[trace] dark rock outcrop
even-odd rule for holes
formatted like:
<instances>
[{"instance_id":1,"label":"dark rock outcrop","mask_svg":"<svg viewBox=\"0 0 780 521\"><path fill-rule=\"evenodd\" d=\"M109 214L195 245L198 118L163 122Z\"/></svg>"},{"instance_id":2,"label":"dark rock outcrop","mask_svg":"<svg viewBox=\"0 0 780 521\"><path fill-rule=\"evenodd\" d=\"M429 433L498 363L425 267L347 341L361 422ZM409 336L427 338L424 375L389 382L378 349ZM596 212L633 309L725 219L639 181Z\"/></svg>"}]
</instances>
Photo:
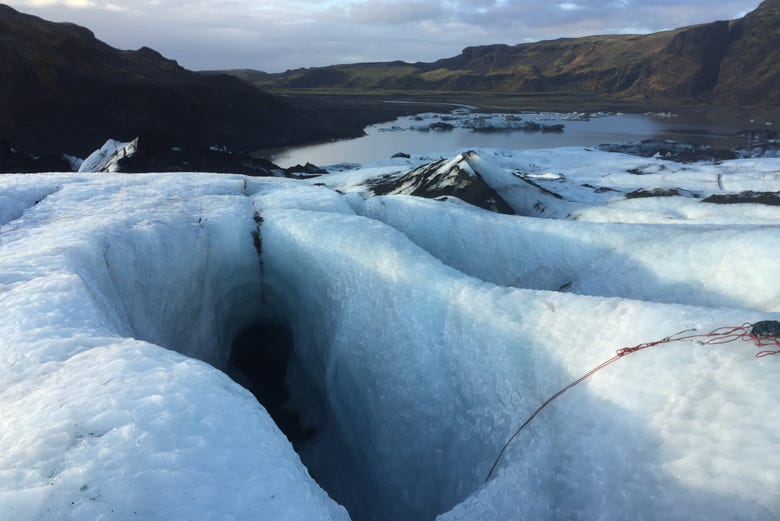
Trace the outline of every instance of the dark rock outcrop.
<instances>
[{"instance_id":1,"label":"dark rock outcrop","mask_svg":"<svg viewBox=\"0 0 780 521\"><path fill-rule=\"evenodd\" d=\"M650 198L661 197L667 197L680 196L681 194L680 190L676 189L658 188L654 188L652 189L640 189L630 192L625 195L626 199Z\"/></svg>"},{"instance_id":2,"label":"dark rock outcrop","mask_svg":"<svg viewBox=\"0 0 780 521\"><path fill-rule=\"evenodd\" d=\"M747 191L734 194L714 194L702 200L701 202L719 204L743 204L747 203L760 204L775 206L780 206L780 192L762 192Z\"/></svg>"},{"instance_id":3,"label":"dark rock outcrop","mask_svg":"<svg viewBox=\"0 0 780 521\"><path fill-rule=\"evenodd\" d=\"M67 172L72 170L74 165L70 163L64 155L55 153L47 154L36 154L20 146L4 140L0 140L0 173L22 173L45 172Z\"/></svg>"},{"instance_id":4,"label":"dark rock outcrop","mask_svg":"<svg viewBox=\"0 0 780 521\"><path fill-rule=\"evenodd\" d=\"M672 141L668 140L648 139L639 141L631 141L623 143L599 145L597 148L602 151L623 153L645 157L657 157L667 160L688 163L703 161L719 161L739 158L737 154L733 151L713 148L709 146ZM633 171L640 176L644 172Z\"/></svg>"}]
</instances>

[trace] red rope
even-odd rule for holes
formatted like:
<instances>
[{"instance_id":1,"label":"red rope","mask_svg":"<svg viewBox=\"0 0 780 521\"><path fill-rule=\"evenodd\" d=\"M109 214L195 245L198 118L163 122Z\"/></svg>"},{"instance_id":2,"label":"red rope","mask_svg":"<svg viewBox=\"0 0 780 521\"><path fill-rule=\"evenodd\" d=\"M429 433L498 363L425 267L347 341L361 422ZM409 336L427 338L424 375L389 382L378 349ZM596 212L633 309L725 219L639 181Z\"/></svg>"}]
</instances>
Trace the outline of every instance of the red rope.
<instances>
[{"instance_id":1,"label":"red rope","mask_svg":"<svg viewBox=\"0 0 780 521\"><path fill-rule=\"evenodd\" d=\"M708 333L679 336L694 329L685 330L675 334L656 341L639 344L631 347L625 347L618 349L613 357L603 362L569 384L545 400L510 437L502 447L484 482L490 480L507 448L527 425L544 409L552 402L571 389L613 363L629 354L662 344L691 340L696 340L705 345L715 345L724 344L740 340L754 343L758 348L771 347L775 349L763 349L754 356L760 358L771 355L780 354L780 337L759 335L751 333L752 323L746 323L735 327L729 326L717 328Z\"/></svg>"}]
</instances>

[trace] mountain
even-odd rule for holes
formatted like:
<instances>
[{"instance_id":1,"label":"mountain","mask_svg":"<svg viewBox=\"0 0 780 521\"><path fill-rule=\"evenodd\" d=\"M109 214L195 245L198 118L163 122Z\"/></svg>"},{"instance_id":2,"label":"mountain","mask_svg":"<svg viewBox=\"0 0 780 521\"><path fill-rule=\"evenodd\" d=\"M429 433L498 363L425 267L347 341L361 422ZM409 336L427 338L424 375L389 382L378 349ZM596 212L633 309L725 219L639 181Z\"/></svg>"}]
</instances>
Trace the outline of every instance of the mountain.
<instances>
[{"instance_id":1,"label":"mountain","mask_svg":"<svg viewBox=\"0 0 780 521\"><path fill-rule=\"evenodd\" d=\"M466 48L460 55L430 63L367 63L293 70L278 74L252 76L242 70L241 75L261 87L275 89L320 89L428 91L597 95L630 101L690 102L695 101L717 104L777 107L780 100L780 13L780 0L765 0L757 9L738 20L716 22L645 35L610 35L560 39L519 45L490 45Z\"/></svg>"},{"instance_id":2,"label":"mountain","mask_svg":"<svg viewBox=\"0 0 780 521\"><path fill-rule=\"evenodd\" d=\"M19 12L5 5L0 5L0 110L0 138L37 152L64 152L82 156L99 147L109 135L127 141L139 135L164 136L173 141L204 145L228 145L234 148L260 148L316 139L323 130L322 122L315 113L292 107L288 103L230 75L203 75L187 70L153 50L145 47L135 51L117 50L98 40L88 29L67 23L54 23Z\"/></svg>"}]
</instances>

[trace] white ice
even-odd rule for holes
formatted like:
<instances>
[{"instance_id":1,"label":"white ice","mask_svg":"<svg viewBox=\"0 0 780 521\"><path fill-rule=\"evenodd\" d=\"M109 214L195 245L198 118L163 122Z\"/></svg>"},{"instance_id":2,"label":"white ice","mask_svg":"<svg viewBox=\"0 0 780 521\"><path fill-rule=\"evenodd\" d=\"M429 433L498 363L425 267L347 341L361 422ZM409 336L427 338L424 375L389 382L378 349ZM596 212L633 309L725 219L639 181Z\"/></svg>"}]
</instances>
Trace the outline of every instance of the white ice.
<instances>
[{"instance_id":1,"label":"white ice","mask_svg":"<svg viewBox=\"0 0 780 521\"><path fill-rule=\"evenodd\" d=\"M758 159L687 165L579 149L517 152L480 149L475 170L514 205L526 205L528 185L513 174L521 173L565 198L548 203L547 219L498 215L463 204L398 196L371 197L365 183L375 176L397 176L438 156L391 161L307 181L207 174L56 174L0 175L0 519L347 519L346 504L355 519L469 520L540 519L777 519L780 515L780 409L775 405L780 356L755 359L756 347L743 341L710 347L690 341L659 346L627 356L562 397L540 415L509 448L491 481L484 480L504 441L543 400L623 347L659 339L690 327L702 331L779 317L780 214L776 207L748 204L721 206L686 197L625 200L623 194L638 188L675 187L700 195L748 190L780 191L780 160ZM223 374L234 335L262 319L290 324L296 347L288 374L292 405L317 434L297 455L255 398ZM309 475L301 460L328 490L332 500Z\"/></svg>"},{"instance_id":2,"label":"white ice","mask_svg":"<svg viewBox=\"0 0 780 521\"><path fill-rule=\"evenodd\" d=\"M232 337L257 316L261 301L259 264L251 233L256 227L250 194L259 190L248 178L230 176L102 175L89 177L70 175L1 176L0 193L28 205L26 212L0 229L0 458L0 519L26 520L39 519L347 519L347 515L311 479L286 440L253 397L212 366L224 368ZM52 194L35 204L22 187L37 181Z\"/></svg>"},{"instance_id":3,"label":"white ice","mask_svg":"<svg viewBox=\"0 0 780 521\"><path fill-rule=\"evenodd\" d=\"M101 171L103 170L111 172L116 172L115 163L119 156L130 155L134 152L137 145L137 140L129 142L121 142L110 138L102 147L94 152L81 162L77 170L80 173L88 173Z\"/></svg>"}]
</instances>

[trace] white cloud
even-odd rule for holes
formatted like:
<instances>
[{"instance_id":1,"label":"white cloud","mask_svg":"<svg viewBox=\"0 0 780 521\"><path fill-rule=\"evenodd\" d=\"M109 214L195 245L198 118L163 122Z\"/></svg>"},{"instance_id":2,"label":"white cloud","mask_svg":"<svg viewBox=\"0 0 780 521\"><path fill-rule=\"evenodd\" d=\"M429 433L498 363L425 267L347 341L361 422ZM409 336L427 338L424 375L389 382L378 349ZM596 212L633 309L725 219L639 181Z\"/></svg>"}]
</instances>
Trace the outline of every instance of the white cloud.
<instances>
[{"instance_id":1,"label":"white cloud","mask_svg":"<svg viewBox=\"0 0 780 521\"><path fill-rule=\"evenodd\" d=\"M60 4L72 8L79 8L79 9L95 7L96 3L90 0L28 0L20 3L34 7L45 7Z\"/></svg>"},{"instance_id":2,"label":"white cloud","mask_svg":"<svg viewBox=\"0 0 780 521\"><path fill-rule=\"evenodd\" d=\"M134 12L129 7L111 3L108 3L103 6L103 8L109 11L120 12L125 13Z\"/></svg>"}]
</instances>

